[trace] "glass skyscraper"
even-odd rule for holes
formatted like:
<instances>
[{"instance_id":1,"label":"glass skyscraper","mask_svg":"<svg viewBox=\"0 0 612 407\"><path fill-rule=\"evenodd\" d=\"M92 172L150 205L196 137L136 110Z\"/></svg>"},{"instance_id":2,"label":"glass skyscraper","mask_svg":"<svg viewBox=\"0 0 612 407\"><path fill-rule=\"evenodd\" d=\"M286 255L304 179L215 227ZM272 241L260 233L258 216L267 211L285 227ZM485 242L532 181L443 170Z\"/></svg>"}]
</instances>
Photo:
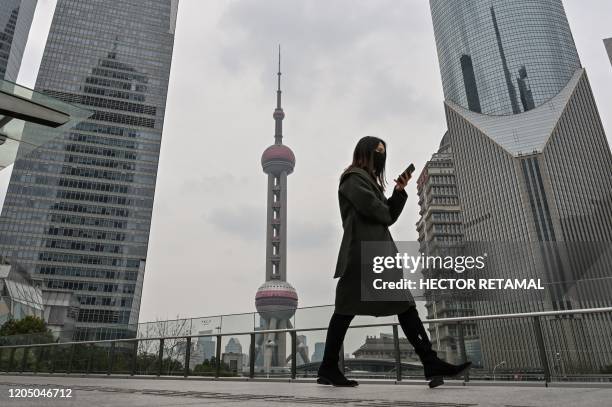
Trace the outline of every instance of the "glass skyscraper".
<instances>
[{"instance_id":1,"label":"glass skyscraper","mask_svg":"<svg viewBox=\"0 0 612 407\"><path fill-rule=\"evenodd\" d=\"M604 44L611 64L612 64L612 38L609 38L604 40Z\"/></svg>"},{"instance_id":2,"label":"glass skyscraper","mask_svg":"<svg viewBox=\"0 0 612 407\"><path fill-rule=\"evenodd\" d=\"M4 79L12 82L16 81L27 41L35 9L37 4L37 0L2 0L0 3L0 79Z\"/></svg>"},{"instance_id":3,"label":"glass skyscraper","mask_svg":"<svg viewBox=\"0 0 612 407\"><path fill-rule=\"evenodd\" d=\"M76 295L80 304L74 339L112 338L134 334L122 326L137 323L145 266L174 37L178 0L131 0L116 2L101 0L58 0L36 83L35 90L93 111L92 115L60 137L19 160L15 163L0 221L0 253L27 268L44 282L44 288L70 290Z\"/></svg>"},{"instance_id":4,"label":"glass skyscraper","mask_svg":"<svg viewBox=\"0 0 612 407\"><path fill-rule=\"evenodd\" d=\"M431 0L430 3L445 98L473 111L494 115L514 114L528 110L540 105L554 96L564 87L580 64L579 59L561 0L536 1L530 0L452 0Z\"/></svg>"},{"instance_id":5,"label":"glass skyscraper","mask_svg":"<svg viewBox=\"0 0 612 407\"><path fill-rule=\"evenodd\" d=\"M536 298L523 290L498 300L473 302L475 314L498 314L605 307L611 304L608 294L612 285L612 156L585 69L581 67L561 0L430 0L431 9L442 78L448 131L444 138L453 164L462 224L463 241L468 242L485 242L525 248L523 255L494 266L496 275L507 278L545 278L547 284L544 298ZM543 318L545 342L550 344L548 359L558 361L566 373L599 370L612 363L612 324L606 315ZM527 374L537 373L540 365L533 323L526 320L477 322L484 367L490 369L502 360L506 369Z\"/></svg>"}]
</instances>

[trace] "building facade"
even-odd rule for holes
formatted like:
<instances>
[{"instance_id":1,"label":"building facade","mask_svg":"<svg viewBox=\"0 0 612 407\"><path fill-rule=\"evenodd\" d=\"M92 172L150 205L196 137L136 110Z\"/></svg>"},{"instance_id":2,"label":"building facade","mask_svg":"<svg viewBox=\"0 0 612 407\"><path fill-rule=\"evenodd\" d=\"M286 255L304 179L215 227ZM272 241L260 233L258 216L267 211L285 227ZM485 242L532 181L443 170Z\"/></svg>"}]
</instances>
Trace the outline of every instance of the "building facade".
<instances>
[{"instance_id":1,"label":"building facade","mask_svg":"<svg viewBox=\"0 0 612 407\"><path fill-rule=\"evenodd\" d=\"M314 345L315 349L311 357L311 362L319 362L323 360L323 356L324 352L325 344L324 342L316 342Z\"/></svg>"},{"instance_id":2,"label":"building facade","mask_svg":"<svg viewBox=\"0 0 612 407\"><path fill-rule=\"evenodd\" d=\"M245 356L247 355L240 353L225 352L221 354L222 362L226 365L230 372L236 375L240 375L245 367L246 363Z\"/></svg>"},{"instance_id":3,"label":"building facade","mask_svg":"<svg viewBox=\"0 0 612 407\"><path fill-rule=\"evenodd\" d=\"M178 0L154 1L130 0L122 2L58 0L35 87L37 91L90 110L93 114L58 138L15 163L0 221L0 253L10 259L14 259L44 281L43 288L73 291L81 304L75 327L75 339L116 338L136 334L118 326L135 325L138 321L163 123L174 39Z\"/></svg>"},{"instance_id":4,"label":"building facade","mask_svg":"<svg viewBox=\"0 0 612 407\"><path fill-rule=\"evenodd\" d=\"M419 213L420 217L416 224L420 252L430 256L444 256L454 250L460 250L463 243L462 218L451 148L446 134L442 139L438 150L426 164L417 180L417 189L420 209ZM428 324L428 329L431 340L440 356L451 363L460 363L467 343L472 344L478 341L476 323L462 323L462 333L456 323ZM440 295L435 291L424 291L428 319L450 318L475 315L471 302ZM429 278L438 278L436 269L424 269L423 274ZM477 365L477 360L465 350L467 358Z\"/></svg>"},{"instance_id":5,"label":"building facade","mask_svg":"<svg viewBox=\"0 0 612 407\"><path fill-rule=\"evenodd\" d=\"M547 277L546 298L536 299L518 291L516 297L503 300L473 302L476 314L490 314L599 307L610 305L609 296L602 294L612 288L610 251L606 250L612 241L612 156L586 72L580 64L561 0L520 1L456 1L430 0L442 76L448 132L446 137L451 148L462 218L462 229L465 242L503 242L520 243L530 248L520 260L495 265L496 274L510 277ZM552 317L542 320L546 345L558 355L566 372L599 371L612 363L612 324L603 315ZM516 320L478 322L483 367L491 368L501 361L515 372L541 369L532 321Z\"/></svg>"},{"instance_id":6,"label":"building facade","mask_svg":"<svg viewBox=\"0 0 612 407\"><path fill-rule=\"evenodd\" d=\"M238 338L231 337L225 347L225 352L228 353L237 353L241 354L242 352L242 346Z\"/></svg>"},{"instance_id":7,"label":"building facade","mask_svg":"<svg viewBox=\"0 0 612 407\"><path fill-rule=\"evenodd\" d=\"M204 361L209 361L215 356L216 352L216 341L214 338L209 336L203 337L199 336L194 344L192 341L192 348L190 351L190 365L192 368L200 364L204 363ZM198 334L203 335L212 334L212 330L207 330L203 331L199 331Z\"/></svg>"},{"instance_id":8,"label":"building facade","mask_svg":"<svg viewBox=\"0 0 612 407\"><path fill-rule=\"evenodd\" d=\"M53 333L56 338L61 342L70 342L73 336L75 323L77 321L80 305L76 295L70 290L51 290L47 289L42 292L44 308L44 319L48 327Z\"/></svg>"},{"instance_id":9,"label":"building facade","mask_svg":"<svg viewBox=\"0 0 612 407\"><path fill-rule=\"evenodd\" d=\"M37 4L37 0L4 0L0 2L0 78L9 81L16 82L32 22L35 10Z\"/></svg>"},{"instance_id":10,"label":"building facade","mask_svg":"<svg viewBox=\"0 0 612 407\"><path fill-rule=\"evenodd\" d=\"M310 363L311 362L309 354L309 348L307 342L307 335L297 335L297 343L296 362L297 366L304 364Z\"/></svg>"},{"instance_id":11,"label":"building facade","mask_svg":"<svg viewBox=\"0 0 612 407\"><path fill-rule=\"evenodd\" d=\"M366 336L365 343L352 353L355 359L370 359L395 360L395 350L393 334L385 333L380 333L379 337L373 336ZM415 353L413 348L407 338L401 337L399 339L399 346L400 358L402 362L414 362L419 360L418 356Z\"/></svg>"}]
</instances>

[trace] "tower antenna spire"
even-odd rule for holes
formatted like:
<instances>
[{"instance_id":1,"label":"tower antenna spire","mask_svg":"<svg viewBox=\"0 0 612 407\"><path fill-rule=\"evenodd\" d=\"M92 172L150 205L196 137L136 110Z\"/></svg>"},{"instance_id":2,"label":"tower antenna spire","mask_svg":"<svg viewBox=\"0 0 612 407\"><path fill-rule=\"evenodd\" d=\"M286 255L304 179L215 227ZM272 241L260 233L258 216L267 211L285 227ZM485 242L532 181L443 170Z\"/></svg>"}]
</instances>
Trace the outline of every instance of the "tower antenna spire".
<instances>
[{"instance_id":1,"label":"tower antenna spire","mask_svg":"<svg viewBox=\"0 0 612 407\"><path fill-rule=\"evenodd\" d=\"M277 108L281 108L281 54L280 43L278 46L278 74L277 72L278 79L277 100Z\"/></svg>"},{"instance_id":2,"label":"tower antenna spire","mask_svg":"<svg viewBox=\"0 0 612 407\"><path fill-rule=\"evenodd\" d=\"M278 70L277 74L278 78L277 99L277 105L273 115L275 122L275 144L282 144L282 121L285 115L281 106L281 62L280 43L278 46Z\"/></svg>"}]
</instances>

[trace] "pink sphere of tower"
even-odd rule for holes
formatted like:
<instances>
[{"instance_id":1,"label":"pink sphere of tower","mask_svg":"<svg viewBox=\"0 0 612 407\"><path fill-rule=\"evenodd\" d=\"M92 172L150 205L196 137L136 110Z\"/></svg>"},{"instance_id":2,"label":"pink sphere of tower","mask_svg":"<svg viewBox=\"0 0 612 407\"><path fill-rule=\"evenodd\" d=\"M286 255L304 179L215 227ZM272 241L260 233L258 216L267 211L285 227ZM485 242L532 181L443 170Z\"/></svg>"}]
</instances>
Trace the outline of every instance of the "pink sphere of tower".
<instances>
[{"instance_id":1,"label":"pink sphere of tower","mask_svg":"<svg viewBox=\"0 0 612 407\"><path fill-rule=\"evenodd\" d=\"M263 283L257 291L255 298L255 305L258 313L266 318L274 317L280 320L290 319L294 314L298 304L298 296L296 291L291 284L285 281L277 280L271 280Z\"/></svg>"},{"instance_id":2,"label":"pink sphere of tower","mask_svg":"<svg viewBox=\"0 0 612 407\"><path fill-rule=\"evenodd\" d=\"M295 156L292 150L287 146L283 144L273 144L264 150L261 159L262 167L265 173L273 173L277 174L285 170L288 174L292 173L295 165Z\"/></svg>"}]
</instances>

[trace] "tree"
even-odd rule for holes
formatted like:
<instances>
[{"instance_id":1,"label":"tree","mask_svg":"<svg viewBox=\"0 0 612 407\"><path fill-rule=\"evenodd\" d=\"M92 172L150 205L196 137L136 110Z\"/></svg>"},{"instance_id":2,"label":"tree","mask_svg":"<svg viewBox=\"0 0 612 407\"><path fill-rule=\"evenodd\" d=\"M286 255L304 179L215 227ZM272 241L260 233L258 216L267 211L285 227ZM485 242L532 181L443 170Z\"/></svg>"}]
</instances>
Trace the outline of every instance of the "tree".
<instances>
[{"instance_id":1,"label":"tree","mask_svg":"<svg viewBox=\"0 0 612 407\"><path fill-rule=\"evenodd\" d=\"M53 342L53 336L50 330L48 329L44 320L38 317L30 315L18 320L12 319L7 320L0 328L0 344L20 344L24 342L31 343L42 343ZM24 337L8 338L7 337L16 335L29 335L29 336L27 341L23 341ZM17 340L20 342L18 343L11 343Z\"/></svg>"},{"instance_id":2,"label":"tree","mask_svg":"<svg viewBox=\"0 0 612 407\"><path fill-rule=\"evenodd\" d=\"M209 359L205 359L202 363L197 365L193 367L193 374L203 376L211 376L215 374L216 370L216 364L217 362L215 356L213 356ZM226 363L221 362L219 376L238 376L233 370L232 371Z\"/></svg>"},{"instance_id":3,"label":"tree","mask_svg":"<svg viewBox=\"0 0 612 407\"><path fill-rule=\"evenodd\" d=\"M162 373L169 375L173 373L182 373L186 346L186 340L181 338L177 339L171 337L189 336L191 332L191 319L181 319L178 314L175 321L159 321L143 324L139 326L138 335L140 339L138 343L138 371L144 374L149 374L158 371L158 366L159 340L146 340L148 338L165 337L164 343L162 367Z\"/></svg>"}]
</instances>

